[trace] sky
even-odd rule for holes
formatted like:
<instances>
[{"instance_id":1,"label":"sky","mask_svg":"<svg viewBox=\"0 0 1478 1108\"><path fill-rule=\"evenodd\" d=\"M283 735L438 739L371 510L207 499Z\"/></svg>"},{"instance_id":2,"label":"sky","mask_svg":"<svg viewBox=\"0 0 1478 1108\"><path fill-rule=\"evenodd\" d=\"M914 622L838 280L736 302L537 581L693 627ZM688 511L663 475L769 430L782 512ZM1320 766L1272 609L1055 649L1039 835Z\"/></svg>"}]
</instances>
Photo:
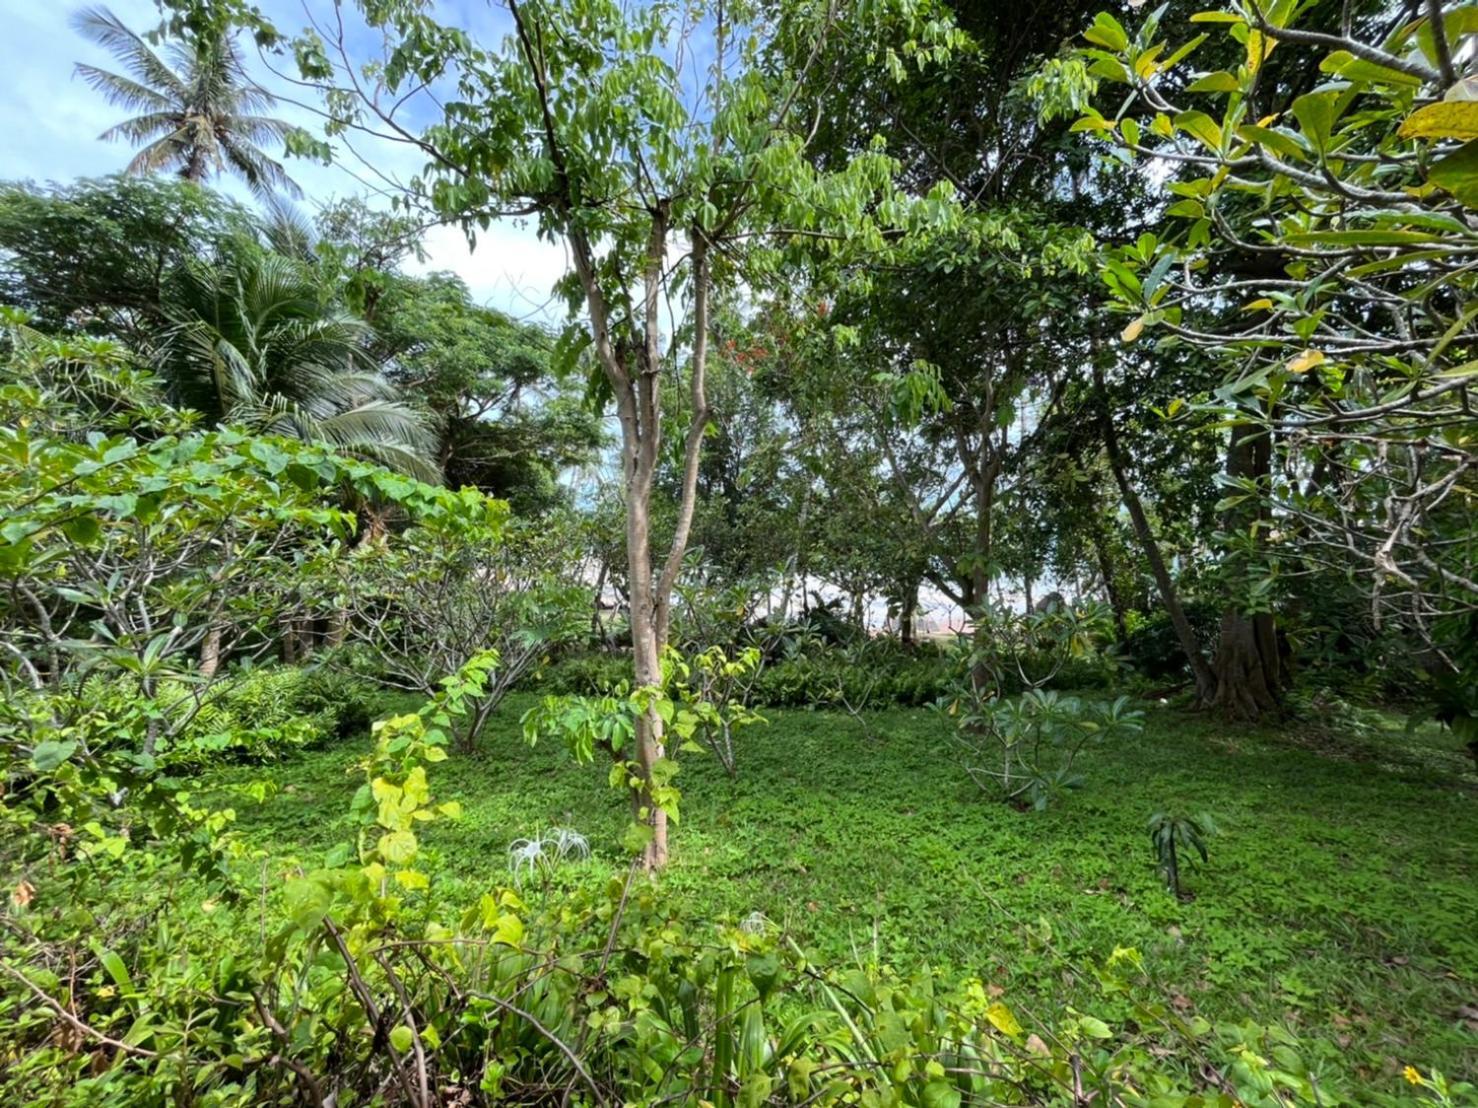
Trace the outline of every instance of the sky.
<instances>
[{"instance_id":1,"label":"sky","mask_svg":"<svg viewBox=\"0 0 1478 1108\"><path fill-rule=\"evenodd\" d=\"M101 142L98 136L128 113L111 105L72 71L78 61L106 69L118 68L108 52L72 30L70 19L84 4L26 0L10 7L0 45L0 179L63 182L122 170L133 153L126 143ZM411 272L452 271L463 279L479 301L521 319L550 324L563 322L564 307L551 301L551 287L568 270L564 247L539 240L531 228L506 219L480 234L474 250L458 227L435 227L425 235L426 262L409 264ZM388 201L369 190L383 187L342 144L335 162L328 166L300 159L287 159L285 167L306 193L299 206L308 215L332 199L361 194L379 207ZM471 0L446 0L441 15L473 30L485 43L496 43L503 33L492 5ZM398 144L355 141L357 152L381 172L402 179L420 170L421 157ZM153 0L112 0L108 5L130 28L142 33L158 26L159 14ZM252 75L271 92L313 103L312 97L273 76L249 42L242 43ZM295 33L305 26L304 4L296 0L267 0L259 5L284 33ZM273 113L318 133L319 120L309 109L284 102ZM369 56L376 44L367 30L350 28L350 48ZM212 183L223 191L252 204L250 191L230 177ZM331 0L306 0L306 6L320 18L332 18ZM276 58L273 63L281 68L288 59Z\"/></svg>"}]
</instances>

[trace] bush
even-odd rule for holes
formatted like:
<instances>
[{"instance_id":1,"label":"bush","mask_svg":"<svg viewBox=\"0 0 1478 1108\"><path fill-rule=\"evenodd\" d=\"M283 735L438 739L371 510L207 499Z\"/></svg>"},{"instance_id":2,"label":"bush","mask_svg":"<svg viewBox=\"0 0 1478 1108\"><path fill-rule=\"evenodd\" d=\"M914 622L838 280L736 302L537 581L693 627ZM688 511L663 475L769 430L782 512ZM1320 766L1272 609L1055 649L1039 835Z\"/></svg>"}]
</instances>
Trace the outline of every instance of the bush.
<instances>
[{"instance_id":1,"label":"bush","mask_svg":"<svg viewBox=\"0 0 1478 1108\"><path fill-rule=\"evenodd\" d=\"M926 706L946 693L959 665L948 653L930 648L913 655L896 647L870 645L863 652L830 650L770 661L761 668L751 687L749 701L752 707L842 707L844 699L855 707ZM557 661L531 676L524 687L540 692L559 695L599 695L633 679L630 657L602 653L572 655Z\"/></svg>"},{"instance_id":2,"label":"bush","mask_svg":"<svg viewBox=\"0 0 1478 1108\"><path fill-rule=\"evenodd\" d=\"M1189 680L1189 668L1185 655L1166 612L1162 608L1147 613L1131 612L1127 621L1128 627L1122 646L1124 654L1138 672L1152 681ZM1185 602L1186 612L1204 654L1208 657L1214 652L1220 615L1215 604L1202 601L1190 600Z\"/></svg>"}]
</instances>

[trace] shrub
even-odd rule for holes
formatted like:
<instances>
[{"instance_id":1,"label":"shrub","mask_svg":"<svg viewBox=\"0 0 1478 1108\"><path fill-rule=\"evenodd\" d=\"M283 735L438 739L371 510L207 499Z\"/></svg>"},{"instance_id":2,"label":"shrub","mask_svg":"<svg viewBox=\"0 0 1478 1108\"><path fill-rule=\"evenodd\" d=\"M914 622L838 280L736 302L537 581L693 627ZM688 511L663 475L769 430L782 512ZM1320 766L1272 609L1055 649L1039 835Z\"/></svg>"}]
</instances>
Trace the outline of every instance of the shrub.
<instances>
[{"instance_id":1,"label":"shrub","mask_svg":"<svg viewBox=\"0 0 1478 1108\"><path fill-rule=\"evenodd\" d=\"M1122 644L1123 654L1139 673L1153 681L1189 680L1188 662L1166 612L1159 608L1147 613L1129 612L1127 633ZM1183 603L1204 655L1209 657L1215 648L1220 615L1215 604L1197 600L1188 600Z\"/></svg>"}]
</instances>

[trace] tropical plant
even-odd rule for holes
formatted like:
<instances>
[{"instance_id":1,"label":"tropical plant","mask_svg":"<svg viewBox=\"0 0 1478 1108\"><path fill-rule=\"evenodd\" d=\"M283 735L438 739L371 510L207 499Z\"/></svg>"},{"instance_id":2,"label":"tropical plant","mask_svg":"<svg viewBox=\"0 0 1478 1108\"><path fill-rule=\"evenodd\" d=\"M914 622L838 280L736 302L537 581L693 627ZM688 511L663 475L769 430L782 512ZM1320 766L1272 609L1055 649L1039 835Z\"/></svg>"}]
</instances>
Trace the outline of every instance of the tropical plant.
<instances>
[{"instance_id":1,"label":"tropical plant","mask_svg":"<svg viewBox=\"0 0 1478 1108\"><path fill-rule=\"evenodd\" d=\"M1104 140L1124 166L1145 158L1159 164L1136 175L1164 181L1164 222L1108 255L1101 272L1114 309L1125 313L1122 344L1155 345L1156 364L1187 350L1212 354L1204 395L1178 398L1169 414L1194 422L1193 401L1226 448L1218 572L1228 599L1213 665L1216 688L1203 698L1242 718L1277 709L1288 672L1273 609L1295 580L1326 582L1336 574L1361 585L1374 621L1395 626L1421 644L1433 669L1460 683L1473 681L1453 655L1478 604L1472 565L1477 423L1466 397L1478 372L1472 255L1478 236L1472 49L1478 29L1473 7L1431 3L1375 14L1276 0L1233 3L1195 17L1209 32L1178 44L1160 7L1127 28L1104 11L1087 31L1079 75L1090 85L1100 77L1125 95L1106 112L1087 106L1073 128Z\"/></svg>"},{"instance_id":2,"label":"tropical plant","mask_svg":"<svg viewBox=\"0 0 1478 1108\"><path fill-rule=\"evenodd\" d=\"M348 643L369 654L376 676L388 684L430 696L446 676L459 671L472 657L490 652L498 659L459 733L459 747L471 750L482 727L510 687L524 677L539 658L585 628L591 604L580 561L569 557L571 530L550 520L533 525L510 522L506 503L488 499L475 489L465 488L455 495L463 510L406 530L389 543L380 539L361 543L349 557L337 560L327 594L334 607L322 613L340 626Z\"/></svg>"},{"instance_id":3,"label":"tropical plant","mask_svg":"<svg viewBox=\"0 0 1478 1108\"><path fill-rule=\"evenodd\" d=\"M271 140L291 142L300 130L286 121L263 114L275 105L276 99L253 82L245 70L233 37L218 23L208 22L168 49L166 61L105 6L81 10L73 22L79 32L107 49L125 67L126 75L79 63L75 71L113 104L142 113L105 131L100 138L145 143L128 164L127 173L139 175L175 168L183 179L200 184L212 173L231 172L241 177L259 195L279 190L295 196L301 192L279 163L264 153L259 144Z\"/></svg>"},{"instance_id":4,"label":"tropical plant","mask_svg":"<svg viewBox=\"0 0 1478 1108\"><path fill-rule=\"evenodd\" d=\"M475 234L493 212L517 210L536 219L542 235L565 242L574 270L560 286L573 316L559 346L567 357L589 350L594 396L619 414L628 614L636 682L656 687L668 641L673 589L683 565L697 501L697 480L710 414L707 383L714 296L775 278L782 253L815 246L832 257L881 245L884 230L930 233L953 218L949 189L942 187L916 205L896 193L893 163L872 148L853 150L836 170L819 171L803 159L806 124L793 109L810 66L786 64L775 44L815 59L838 24L875 22L872 4L858 4L855 19L838 19L832 5L799 4L776 20L755 9L717 11L705 4L631 8L603 1L510 3L511 31L500 48L489 48L460 26L441 24L414 0L358 5L381 33L386 51L370 85L351 80L359 95L343 97L337 60L347 59L341 33L310 33L295 45L303 76L323 87L334 127L392 131L402 125L386 112L387 101L417 97L431 71L462 92L454 101L428 100L426 124L413 139L429 162L408 186L405 202ZM904 0L898 29L918 64L941 60L957 40L933 6ZM653 533L656 477L669 440L682 458L670 534ZM635 757L647 784L664 755L663 720L652 713L638 720ZM667 859L667 814L649 798L649 868L660 869ZM711 67L682 65L692 34L712 36L719 58ZM664 335L664 301L680 319L675 336Z\"/></svg>"},{"instance_id":5,"label":"tropical plant","mask_svg":"<svg viewBox=\"0 0 1478 1108\"><path fill-rule=\"evenodd\" d=\"M309 268L299 261L244 245L215 264L197 261L180 266L166 290L164 309L169 321L155 359L177 400L215 420L240 424L259 432L323 443L427 481L438 481L434 437L422 415L398 399L395 390L375 369L367 348L371 332L364 322L335 304Z\"/></svg>"},{"instance_id":6,"label":"tropical plant","mask_svg":"<svg viewBox=\"0 0 1478 1108\"><path fill-rule=\"evenodd\" d=\"M1185 897L1181 881L1181 860L1184 851L1194 851L1205 864L1209 859L1207 841L1218 832L1212 817L1205 813L1190 815L1166 811L1154 813L1148 821L1148 831L1158 864L1169 888L1178 897Z\"/></svg>"},{"instance_id":7,"label":"tropical plant","mask_svg":"<svg viewBox=\"0 0 1478 1108\"><path fill-rule=\"evenodd\" d=\"M590 851L588 839L581 833L569 828L553 827L529 837L517 839L510 843L508 850L510 870L516 886L520 886L525 872L530 877L539 876L547 883L555 868L567 859L589 858Z\"/></svg>"},{"instance_id":8,"label":"tropical plant","mask_svg":"<svg viewBox=\"0 0 1478 1108\"><path fill-rule=\"evenodd\" d=\"M943 706L961 751L961 765L979 788L1012 804L1041 810L1066 791L1080 789L1087 781L1076 765L1084 748L1138 733L1143 727L1143 712L1131 707L1129 697L1119 697L1113 702L1085 701L1048 690L1036 689L1005 699L982 699L966 680Z\"/></svg>"}]
</instances>

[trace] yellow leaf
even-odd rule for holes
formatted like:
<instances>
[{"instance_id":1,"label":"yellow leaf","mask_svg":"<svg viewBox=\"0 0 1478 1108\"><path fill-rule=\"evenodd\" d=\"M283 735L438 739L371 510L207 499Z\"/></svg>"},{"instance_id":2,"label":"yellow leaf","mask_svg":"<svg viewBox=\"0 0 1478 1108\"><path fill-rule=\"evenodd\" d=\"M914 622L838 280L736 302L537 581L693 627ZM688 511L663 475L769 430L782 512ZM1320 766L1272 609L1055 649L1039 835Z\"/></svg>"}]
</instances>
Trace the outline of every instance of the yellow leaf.
<instances>
[{"instance_id":1,"label":"yellow leaf","mask_svg":"<svg viewBox=\"0 0 1478 1108\"><path fill-rule=\"evenodd\" d=\"M1135 341L1143 331L1144 325L1144 317L1140 316L1128 324L1121 332L1121 341L1127 344Z\"/></svg>"},{"instance_id":2,"label":"yellow leaf","mask_svg":"<svg viewBox=\"0 0 1478 1108\"><path fill-rule=\"evenodd\" d=\"M1256 73L1263 61L1271 54L1276 42L1257 29L1249 29L1246 43L1247 49L1247 64L1249 71Z\"/></svg>"},{"instance_id":3,"label":"yellow leaf","mask_svg":"<svg viewBox=\"0 0 1478 1108\"><path fill-rule=\"evenodd\" d=\"M1478 138L1478 101L1444 101L1427 105L1408 116L1401 126L1399 133L1401 138L1452 139L1467 141Z\"/></svg>"},{"instance_id":4,"label":"yellow leaf","mask_svg":"<svg viewBox=\"0 0 1478 1108\"><path fill-rule=\"evenodd\" d=\"M394 873L395 880L404 888L409 890L429 888L429 879L426 874L415 870L401 870Z\"/></svg>"},{"instance_id":5,"label":"yellow leaf","mask_svg":"<svg viewBox=\"0 0 1478 1108\"><path fill-rule=\"evenodd\" d=\"M418 846L416 836L408 830L395 830L381 836L377 845L378 852L386 861L397 865L406 863L416 854Z\"/></svg>"},{"instance_id":6,"label":"yellow leaf","mask_svg":"<svg viewBox=\"0 0 1478 1108\"><path fill-rule=\"evenodd\" d=\"M1290 373L1301 373L1313 368L1325 362L1326 358L1323 352L1315 349L1307 349L1289 361L1287 368Z\"/></svg>"},{"instance_id":7,"label":"yellow leaf","mask_svg":"<svg viewBox=\"0 0 1478 1108\"><path fill-rule=\"evenodd\" d=\"M1023 1029L1008 1007L1003 1002L996 1002L988 1007L985 1014L990 1022L996 1029L1009 1036L1019 1036Z\"/></svg>"},{"instance_id":8,"label":"yellow leaf","mask_svg":"<svg viewBox=\"0 0 1478 1108\"><path fill-rule=\"evenodd\" d=\"M1272 300L1268 298L1258 298L1243 306L1243 311L1271 310L1274 306Z\"/></svg>"},{"instance_id":9,"label":"yellow leaf","mask_svg":"<svg viewBox=\"0 0 1478 1108\"><path fill-rule=\"evenodd\" d=\"M504 913L497 918L494 930L493 941L513 947L517 947L522 941L525 931L524 926L518 916L508 913Z\"/></svg>"}]
</instances>

